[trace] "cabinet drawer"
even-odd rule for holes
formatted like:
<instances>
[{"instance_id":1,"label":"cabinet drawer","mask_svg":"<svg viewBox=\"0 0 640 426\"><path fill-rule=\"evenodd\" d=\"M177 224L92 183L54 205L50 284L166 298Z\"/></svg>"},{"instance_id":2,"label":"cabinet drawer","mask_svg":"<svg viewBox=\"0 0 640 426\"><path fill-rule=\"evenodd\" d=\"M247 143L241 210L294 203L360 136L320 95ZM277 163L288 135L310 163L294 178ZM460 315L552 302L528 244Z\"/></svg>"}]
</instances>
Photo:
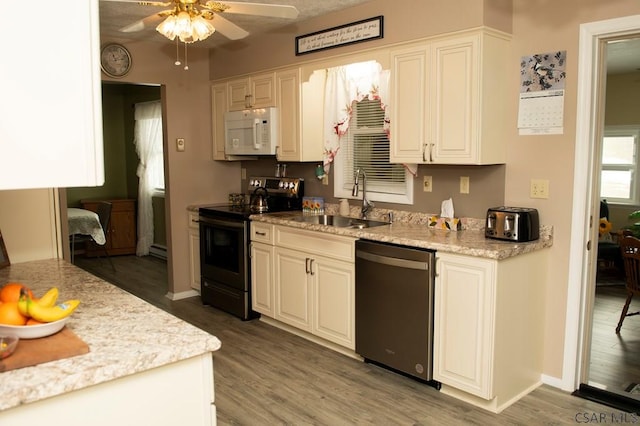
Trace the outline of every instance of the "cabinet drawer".
<instances>
[{"instance_id":1,"label":"cabinet drawer","mask_svg":"<svg viewBox=\"0 0 640 426\"><path fill-rule=\"evenodd\" d=\"M199 213L197 212L189 211L188 214L188 227L192 229L199 229Z\"/></svg>"},{"instance_id":2,"label":"cabinet drawer","mask_svg":"<svg viewBox=\"0 0 640 426\"><path fill-rule=\"evenodd\" d=\"M312 231L301 230L284 226L275 226L275 244L280 247L285 247L296 250L301 250L315 254L346 261L351 262L355 260L354 245L355 239L353 238Z\"/></svg>"},{"instance_id":3,"label":"cabinet drawer","mask_svg":"<svg viewBox=\"0 0 640 426\"><path fill-rule=\"evenodd\" d=\"M272 245L274 244L273 233L273 225L263 223L251 222L251 240L267 244Z\"/></svg>"}]
</instances>

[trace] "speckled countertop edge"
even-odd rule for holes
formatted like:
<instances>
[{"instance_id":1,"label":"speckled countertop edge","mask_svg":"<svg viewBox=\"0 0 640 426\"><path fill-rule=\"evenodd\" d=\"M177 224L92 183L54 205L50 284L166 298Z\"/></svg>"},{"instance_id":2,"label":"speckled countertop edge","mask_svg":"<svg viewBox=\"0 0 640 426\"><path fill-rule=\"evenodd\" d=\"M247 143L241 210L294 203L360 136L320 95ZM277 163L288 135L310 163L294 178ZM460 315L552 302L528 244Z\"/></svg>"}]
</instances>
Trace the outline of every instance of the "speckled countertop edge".
<instances>
[{"instance_id":1,"label":"speckled countertop edge","mask_svg":"<svg viewBox=\"0 0 640 426\"><path fill-rule=\"evenodd\" d=\"M63 260L52 259L14 264L0 271L0 285L10 282L21 282L29 286L37 295L56 285L60 291L60 300L78 299L82 302L65 325L89 345L90 353L38 365L0 373L0 411L91 386L218 350L222 346L218 338L174 316Z\"/></svg>"},{"instance_id":2,"label":"speckled countertop edge","mask_svg":"<svg viewBox=\"0 0 640 426\"><path fill-rule=\"evenodd\" d=\"M383 226L361 229L340 228L297 221L296 218L303 214L299 212L281 212L265 214L252 215L250 220L278 225L284 225L297 228L384 242L429 249L450 253L501 260L550 247L553 243L553 228L549 226L540 226L540 239L529 242L515 242L487 239L484 234L484 228L478 226L478 223L483 224L482 220L462 218L463 230L459 231L451 231L429 228L425 221L398 221L397 213L392 224ZM371 216L375 220L384 220L384 216ZM336 214L329 209L327 214Z\"/></svg>"}]
</instances>

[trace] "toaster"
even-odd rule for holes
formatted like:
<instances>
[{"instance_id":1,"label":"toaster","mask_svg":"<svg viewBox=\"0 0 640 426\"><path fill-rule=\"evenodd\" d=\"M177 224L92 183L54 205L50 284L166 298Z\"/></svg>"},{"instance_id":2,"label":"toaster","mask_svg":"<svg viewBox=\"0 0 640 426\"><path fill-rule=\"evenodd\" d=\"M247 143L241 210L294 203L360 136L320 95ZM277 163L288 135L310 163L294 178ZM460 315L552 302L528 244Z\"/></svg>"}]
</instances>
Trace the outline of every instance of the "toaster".
<instances>
[{"instance_id":1,"label":"toaster","mask_svg":"<svg viewBox=\"0 0 640 426\"><path fill-rule=\"evenodd\" d=\"M538 211L532 208L500 206L488 209L485 224L485 237L489 238L519 242L527 242L539 239L539 220Z\"/></svg>"}]
</instances>

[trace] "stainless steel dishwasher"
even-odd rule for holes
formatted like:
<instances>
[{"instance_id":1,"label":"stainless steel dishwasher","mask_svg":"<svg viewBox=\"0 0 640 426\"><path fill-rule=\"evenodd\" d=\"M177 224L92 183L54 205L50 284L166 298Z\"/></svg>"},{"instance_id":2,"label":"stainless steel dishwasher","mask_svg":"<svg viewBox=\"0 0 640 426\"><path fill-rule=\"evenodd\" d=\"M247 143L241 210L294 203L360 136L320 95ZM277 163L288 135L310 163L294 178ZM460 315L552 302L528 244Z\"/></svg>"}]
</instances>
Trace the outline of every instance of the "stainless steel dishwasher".
<instances>
[{"instance_id":1,"label":"stainless steel dishwasher","mask_svg":"<svg viewBox=\"0 0 640 426\"><path fill-rule=\"evenodd\" d=\"M435 251L364 240L357 240L356 245L356 298L356 352L368 362L374 363L427 382L438 388L440 384L432 381L433 363L433 305Z\"/></svg>"}]
</instances>

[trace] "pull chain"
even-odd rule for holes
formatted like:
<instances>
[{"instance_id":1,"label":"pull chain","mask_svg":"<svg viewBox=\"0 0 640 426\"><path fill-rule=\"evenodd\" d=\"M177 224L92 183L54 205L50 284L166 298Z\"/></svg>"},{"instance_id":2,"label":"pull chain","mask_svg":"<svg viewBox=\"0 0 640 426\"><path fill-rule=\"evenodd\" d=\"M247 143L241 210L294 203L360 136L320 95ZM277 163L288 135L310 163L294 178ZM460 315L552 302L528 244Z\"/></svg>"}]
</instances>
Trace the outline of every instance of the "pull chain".
<instances>
[{"instance_id":1,"label":"pull chain","mask_svg":"<svg viewBox=\"0 0 640 426\"><path fill-rule=\"evenodd\" d=\"M188 62L187 51L187 44L186 42L184 43L185 49L185 63L184 70L189 70Z\"/></svg>"},{"instance_id":2,"label":"pull chain","mask_svg":"<svg viewBox=\"0 0 640 426\"><path fill-rule=\"evenodd\" d=\"M175 65L177 66L181 65L181 63L179 59L179 41L177 37L176 40L176 58Z\"/></svg>"}]
</instances>

